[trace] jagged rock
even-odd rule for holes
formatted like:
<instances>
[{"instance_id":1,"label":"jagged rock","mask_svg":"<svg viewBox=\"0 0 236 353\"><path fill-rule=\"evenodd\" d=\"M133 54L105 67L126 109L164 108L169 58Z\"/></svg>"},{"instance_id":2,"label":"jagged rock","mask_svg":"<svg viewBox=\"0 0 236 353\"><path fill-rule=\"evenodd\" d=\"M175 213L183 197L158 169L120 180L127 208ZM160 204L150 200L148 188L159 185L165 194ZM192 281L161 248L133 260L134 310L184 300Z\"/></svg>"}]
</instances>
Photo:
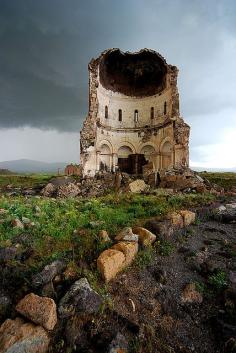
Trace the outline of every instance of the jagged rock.
<instances>
[{"instance_id":1,"label":"jagged rock","mask_svg":"<svg viewBox=\"0 0 236 353\"><path fill-rule=\"evenodd\" d=\"M163 239L167 239L171 237L173 235L174 229L170 221L166 220L163 221L155 220L156 219L148 221L145 223L145 227L157 236L163 240Z\"/></svg>"},{"instance_id":2,"label":"jagged rock","mask_svg":"<svg viewBox=\"0 0 236 353\"><path fill-rule=\"evenodd\" d=\"M124 266L126 266L130 265L133 261L135 257L138 252L138 243L136 242L120 242L116 244L115 244L111 249L117 250L122 252L123 253L125 257L125 261Z\"/></svg>"},{"instance_id":3,"label":"jagged rock","mask_svg":"<svg viewBox=\"0 0 236 353\"><path fill-rule=\"evenodd\" d=\"M190 224L194 223L196 218L196 214L193 212L186 210L181 210L180 213L183 218L184 225L185 227L190 225Z\"/></svg>"},{"instance_id":4,"label":"jagged rock","mask_svg":"<svg viewBox=\"0 0 236 353\"><path fill-rule=\"evenodd\" d=\"M90 314L97 313L102 303L102 299L97 292L92 289L89 284L86 278L81 278L80 280L76 281L65 295L60 301L58 310L60 318L67 318L72 316L75 314Z\"/></svg>"},{"instance_id":5,"label":"jagged rock","mask_svg":"<svg viewBox=\"0 0 236 353\"><path fill-rule=\"evenodd\" d=\"M139 238L137 234L134 234L131 227L125 227L125 228L121 230L115 238L115 240L119 241L123 240L121 241L129 241L129 242L131 241L138 242Z\"/></svg>"},{"instance_id":6,"label":"jagged rock","mask_svg":"<svg viewBox=\"0 0 236 353\"><path fill-rule=\"evenodd\" d=\"M105 280L107 282L108 282L115 277L117 273L121 271L124 268L125 264L125 255L120 251L112 249L109 249L102 252L97 260L97 266L99 271Z\"/></svg>"},{"instance_id":7,"label":"jagged rock","mask_svg":"<svg viewBox=\"0 0 236 353\"><path fill-rule=\"evenodd\" d=\"M33 276L32 281L32 283L34 287L38 287L46 284L54 279L57 275L62 273L66 267L66 265L63 261L57 260L44 267L44 269L39 273Z\"/></svg>"},{"instance_id":8,"label":"jagged rock","mask_svg":"<svg viewBox=\"0 0 236 353\"><path fill-rule=\"evenodd\" d=\"M41 325L48 330L52 330L55 326L57 322L57 318L56 305L53 299L45 297L41 297L32 293L27 295L17 304L16 309L18 312L33 322Z\"/></svg>"},{"instance_id":9,"label":"jagged rock","mask_svg":"<svg viewBox=\"0 0 236 353\"><path fill-rule=\"evenodd\" d=\"M224 223L235 223L236 221L236 208L234 205L236 204L228 204L225 206L222 205L217 208L213 210L213 218Z\"/></svg>"},{"instance_id":10,"label":"jagged rock","mask_svg":"<svg viewBox=\"0 0 236 353\"><path fill-rule=\"evenodd\" d=\"M31 323L27 323L20 319L19 317L14 320L7 319L1 326L0 329L0 353L46 353L48 349L49 343L49 338L45 330L41 326L37 326Z\"/></svg>"},{"instance_id":11,"label":"jagged rock","mask_svg":"<svg viewBox=\"0 0 236 353\"><path fill-rule=\"evenodd\" d=\"M184 225L183 218L181 214L176 212L172 212L167 215L167 218L171 221L171 225L172 224L174 228L183 228Z\"/></svg>"},{"instance_id":12,"label":"jagged rock","mask_svg":"<svg viewBox=\"0 0 236 353\"><path fill-rule=\"evenodd\" d=\"M139 243L144 246L148 246L155 242L156 238L156 234L155 236L153 233L146 229L142 227L135 227L134 229L133 227L133 232L139 236Z\"/></svg>"},{"instance_id":13,"label":"jagged rock","mask_svg":"<svg viewBox=\"0 0 236 353\"><path fill-rule=\"evenodd\" d=\"M129 184L129 188L132 193L140 193L145 191L149 189L149 185L148 185L143 181L145 180L139 179L136 180Z\"/></svg>"},{"instance_id":14,"label":"jagged rock","mask_svg":"<svg viewBox=\"0 0 236 353\"><path fill-rule=\"evenodd\" d=\"M111 241L111 240L106 230L101 230L99 233L99 240L100 238L103 242L107 242Z\"/></svg>"},{"instance_id":15,"label":"jagged rock","mask_svg":"<svg viewBox=\"0 0 236 353\"><path fill-rule=\"evenodd\" d=\"M67 183L69 184L62 185L58 187L57 192L57 196L63 198L73 197L77 196L80 192L80 188L75 184L71 183Z\"/></svg>"},{"instance_id":16,"label":"jagged rock","mask_svg":"<svg viewBox=\"0 0 236 353\"><path fill-rule=\"evenodd\" d=\"M24 224L18 219L16 218L12 220L12 226L15 228L24 229Z\"/></svg>"},{"instance_id":17,"label":"jagged rock","mask_svg":"<svg viewBox=\"0 0 236 353\"><path fill-rule=\"evenodd\" d=\"M122 334L118 332L116 336L112 341L109 346L108 353L127 353L128 351L128 343L126 339Z\"/></svg>"},{"instance_id":18,"label":"jagged rock","mask_svg":"<svg viewBox=\"0 0 236 353\"><path fill-rule=\"evenodd\" d=\"M194 283L191 283L187 284L183 291L181 299L183 303L202 303L203 299L202 294L197 291L196 289L196 285Z\"/></svg>"},{"instance_id":19,"label":"jagged rock","mask_svg":"<svg viewBox=\"0 0 236 353\"><path fill-rule=\"evenodd\" d=\"M56 185L55 187L52 183L48 183L42 190L41 192L42 196L46 197L50 197L53 196L56 190Z\"/></svg>"}]
</instances>

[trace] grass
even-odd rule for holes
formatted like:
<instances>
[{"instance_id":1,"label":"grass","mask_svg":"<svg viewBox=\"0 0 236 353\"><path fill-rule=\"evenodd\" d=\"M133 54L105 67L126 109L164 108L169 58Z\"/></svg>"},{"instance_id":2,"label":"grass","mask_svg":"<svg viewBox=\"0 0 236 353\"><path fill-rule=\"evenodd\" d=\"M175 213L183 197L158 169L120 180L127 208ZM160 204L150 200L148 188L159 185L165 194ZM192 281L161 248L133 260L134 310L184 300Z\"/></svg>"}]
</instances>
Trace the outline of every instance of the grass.
<instances>
[{"instance_id":1,"label":"grass","mask_svg":"<svg viewBox=\"0 0 236 353\"><path fill-rule=\"evenodd\" d=\"M218 184L219 186L223 187L226 191L230 191L232 188L236 188L236 173L230 172L220 173L222 172L203 172L199 173L199 175L207 179L212 183Z\"/></svg>"},{"instance_id":2,"label":"grass","mask_svg":"<svg viewBox=\"0 0 236 353\"><path fill-rule=\"evenodd\" d=\"M39 185L48 183L49 181L52 177L52 175L46 174L39 174L19 175L13 175L9 174L11 175L0 175L0 189L1 187L3 188L7 186L7 185L11 185L14 187L35 187Z\"/></svg>"}]
</instances>

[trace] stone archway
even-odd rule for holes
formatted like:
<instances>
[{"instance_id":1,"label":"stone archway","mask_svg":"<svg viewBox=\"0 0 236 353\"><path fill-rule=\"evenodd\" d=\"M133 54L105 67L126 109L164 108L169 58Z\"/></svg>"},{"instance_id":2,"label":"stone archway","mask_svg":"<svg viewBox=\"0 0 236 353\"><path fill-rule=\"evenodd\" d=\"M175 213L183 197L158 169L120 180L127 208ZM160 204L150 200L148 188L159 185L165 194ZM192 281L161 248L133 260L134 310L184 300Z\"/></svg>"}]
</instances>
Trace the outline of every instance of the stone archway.
<instances>
[{"instance_id":1,"label":"stone archway","mask_svg":"<svg viewBox=\"0 0 236 353\"><path fill-rule=\"evenodd\" d=\"M110 171L111 169L111 152L110 147L106 144L102 144L100 148L100 161L99 170Z\"/></svg>"},{"instance_id":2,"label":"stone archway","mask_svg":"<svg viewBox=\"0 0 236 353\"><path fill-rule=\"evenodd\" d=\"M172 167L172 152L173 148L171 143L168 141L167 141L162 145L161 152L161 156L162 164L161 162L162 169L168 169L168 168Z\"/></svg>"},{"instance_id":3,"label":"stone archway","mask_svg":"<svg viewBox=\"0 0 236 353\"><path fill-rule=\"evenodd\" d=\"M130 162L129 160L129 156L133 154L133 153L132 149L128 146L126 145L122 145L118 150L118 154L117 152L118 158L118 166L120 171L125 172L131 174L132 172Z\"/></svg>"}]
</instances>

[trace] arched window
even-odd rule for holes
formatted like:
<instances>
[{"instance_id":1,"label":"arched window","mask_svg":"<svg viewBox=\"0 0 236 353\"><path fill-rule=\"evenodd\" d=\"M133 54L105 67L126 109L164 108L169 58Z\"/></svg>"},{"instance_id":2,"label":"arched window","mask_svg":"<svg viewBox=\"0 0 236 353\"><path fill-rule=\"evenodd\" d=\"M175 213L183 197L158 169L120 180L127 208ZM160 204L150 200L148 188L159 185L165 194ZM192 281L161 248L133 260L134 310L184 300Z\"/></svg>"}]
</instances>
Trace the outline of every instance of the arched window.
<instances>
[{"instance_id":1,"label":"arched window","mask_svg":"<svg viewBox=\"0 0 236 353\"><path fill-rule=\"evenodd\" d=\"M154 107L151 107L150 114L150 118L153 119L154 119Z\"/></svg>"},{"instance_id":2,"label":"arched window","mask_svg":"<svg viewBox=\"0 0 236 353\"><path fill-rule=\"evenodd\" d=\"M138 122L138 110L135 110L134 113L134 121L135 123Z\"/></svg>"},{"instance_id":3,"label":"arched window","mask_svg":"<svg viewBox=\"0 0 236 353\"><path fill-rule=\"evenodd\" d=\"M121 123L122 119L122 111L120 108L118 111L118 119Z\"/></svg>"},{"instance_id":4,"label":"arched window","mask_svg":"<svg viewBox=\"0 0 236 353\"><path fill-rule=\"evenodd\" d=\"M164 115L166 115L167 111L167 102L165 100L164 105Z\"/></svg>"},{"instance_id":5,"label":"arched window","mask_svg":"<svg viewBox=\"0 0 236 353\"><path fill-rule=\"evenodd\" d=\"M105 118L108 119L108 106L105 106Z\"/></svg>"}]
</instances>

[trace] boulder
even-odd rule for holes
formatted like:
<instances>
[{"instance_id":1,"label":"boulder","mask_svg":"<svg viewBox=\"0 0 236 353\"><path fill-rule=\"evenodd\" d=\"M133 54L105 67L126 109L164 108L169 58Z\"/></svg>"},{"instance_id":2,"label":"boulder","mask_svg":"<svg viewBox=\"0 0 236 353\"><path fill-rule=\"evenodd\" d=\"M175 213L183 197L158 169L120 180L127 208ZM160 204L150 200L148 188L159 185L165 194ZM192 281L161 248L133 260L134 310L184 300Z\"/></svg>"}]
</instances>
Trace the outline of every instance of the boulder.
<instances>
[{"instance_id":1,"label":"boulder","mask_svg":"<svg viewBox=\"0 0 236 353\"><path fill-rule=\"evenodd\" d=\"M145 223L145 227L157 236L163 240L166 239L170 238L173 234L174 233L174 229L173 226L169 220L160 221L155 219L151 220L150 220Z\"/></svg>"},{"instance_id":2,"label":"boulder","mask_svg":"<svg viewBox=\"0 0 236 353\"><path fill-rule=\"evenodd\" d=\"M104 251L103 251L100 255L97 260L97 266L99 271L105 280L107 282L108 282L115 277L117 273L121 271L124 268L125 264L125 255L120 251L113 249L109 249Z\"/></svg>"},{"instance_id":3,"label":"boulder","mask_svg":"<svg viewBox=\"0 0 236 353\"><path fill-rule=\"evenodd\" d=\"M100 307L102 303L102 299L98 293L91 288L86 278L82 278L73 284L69 290L61 300L59 304L59 308L58 310L60 318L67 318L72 316L76 313L77 314L93 314L98 312Z\"/></svg>"},{"instance_id":4,"label":"boulder","mask_svg":"<svg viewBox=\"0 0 236 353\"><path fill-rule=\"evenodd\" d=\"M56 185L55 187L52 183L48 183L42 190L41 192L42 196L46 197L50 197L53 196L56 190Z\"/></svg>"},{"instance_id":5,"label":"boulder","mask_svg":"<svg viewBox=\"0 0 236 353\"><path fill-rule=\"evenodd\" d=\"M120 241L129 241L129 242L131 241L138 242L139 238L138 235L134 234L131 227L125 227L125 228L121 230L115 238L115 240Z\"/></svg>"},{"instance_id":6,"label":"boulder","mask_svg":"<svg viewBox=\"0 0 236 353\"><path fill-rule=\"evenodd\" d=\"M202 303L203 299L202 294L197 291L195 283L190 283L188 284L187 284L182 293L182 295L181 299L183 303L198 303L198 304Z\"/></svg>"},{"instance_id":7,"label":"boulder","mask_svg":"<svg viewBox=\"0 0 236 353\"><path fill-rule=\"evenodd\" d=\"M71 198L76 196L80 193L80 189L77 185L72 183L67 183L69 184L62 185L58 187L57 192L57 196L62 198L66 198L70 197Z\"/></svg>"},{"instance_id":8,"label":"boulder","mask_svg":"<svg viewBox=\"0 0 236 353\"><path fill-rule=\"evenodd\" d=\"M132 229L134 233L138 235L139 237L139 243L144 246L149 246L156 241L156 235L153 234L153 233L146 229L142 227L136 227Z\"/></svg>"},{"instance_id":9,"label":"boulder","mask_svg":"<svg viewBox=\"0 0 236 353\"><path fill-rule=\"evenodd\" d=\"M183 218L183 222L185 227L190 225L190 224L194 223L196 218L196 214L193 212L186 210L181 210L180 213Z\"/></svg>"},{"instance_id":10,"label":"boulder","mask_svg":"<svg viewBox=\"0 0 236 353\"><path fill-rule=\"evenodd\" d=\"M16 309L18 312L33 322L42 325L45 329L49 330L53 330L57 322L57 318L56 305L53 299L45 297L41 297L32 293L27 295L17 304Z\"/></svg>"},{"instance_id":11,"label":"boulder","mask_svg":"<svg viewBox=\"0 0 236 353\"><path fill-rule=\"evenodd\" d=\"M136 242L120 242L116 244L110 249L112 249L117 250L122 252L123 253L125 257L125 261L124 266L129 266L133 261L135 257L138 252L138 243Z\"/></svg>"},{"instance_id":12,"label":"boulder","mask_svg":"<svg viewBox=\"0 0 236 353\"><path fill-rule=\"evenodd\" d=\"M176 212L172 212L167 215L167 217L170 221L174 228L183 228L184 224L182 215L181 214Z\"/></svg>"},{"instance_id":13,"label":"boulder","mask_svg":"<svg viewBox=\"0 0 236 353\"><path fill-rule=\"evenodd\" d=\"M32 281L33 286L37 288L38 287L44 285L53 280L56 276L60 274L65 270L66 266L66 265L63 261L57 260L50 264L45 266L43 270L39 273L33 276Z\"/></svg>"},{"instance_id":14,"label":"boulder","mask_svg":"<svg viewBox=\"0 0 236 353\"><path fill-rule=\"evenodd\" d=\"M0 329L0 353L46 353L48 349L49 342L49 338L45 330L41 326L37 326L31 323L25 323L21 318L17 318L14 320L7 319L1 326Z\"/></svg>"},{"instance_id":15,"label":"boulder","mask_svg":"<svg viewBox=\"0 0 236 353\"><path fill-rule=\"evenodd\" d=\"M145 191L149 189L149 186L143 181L145 180L139 179L138 179L134 181L129 184L129 188L132 193L140 193Z\"/></svg>"}]
</instances>

